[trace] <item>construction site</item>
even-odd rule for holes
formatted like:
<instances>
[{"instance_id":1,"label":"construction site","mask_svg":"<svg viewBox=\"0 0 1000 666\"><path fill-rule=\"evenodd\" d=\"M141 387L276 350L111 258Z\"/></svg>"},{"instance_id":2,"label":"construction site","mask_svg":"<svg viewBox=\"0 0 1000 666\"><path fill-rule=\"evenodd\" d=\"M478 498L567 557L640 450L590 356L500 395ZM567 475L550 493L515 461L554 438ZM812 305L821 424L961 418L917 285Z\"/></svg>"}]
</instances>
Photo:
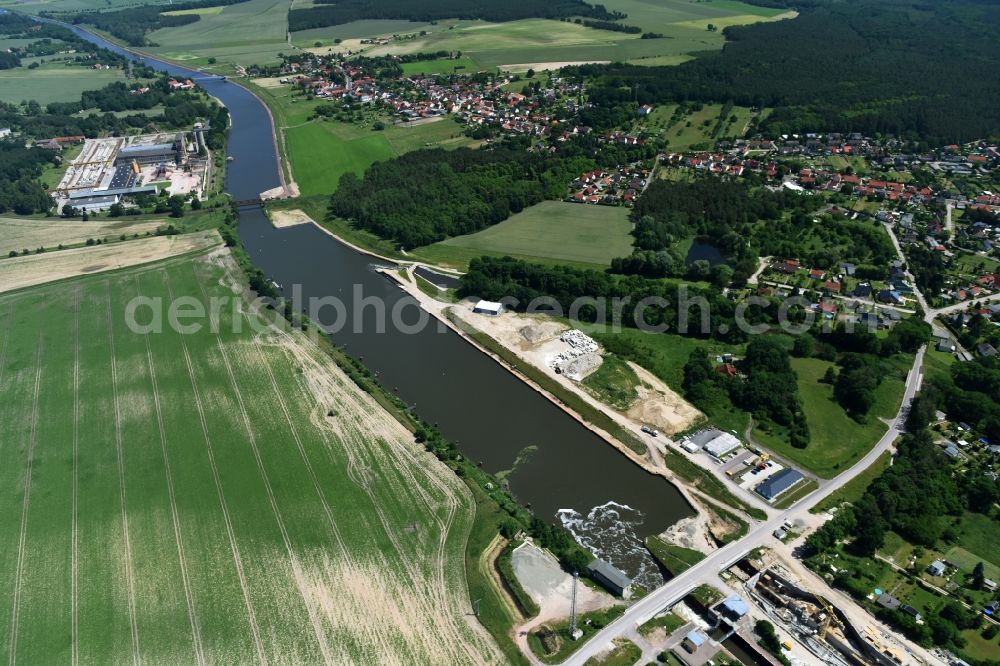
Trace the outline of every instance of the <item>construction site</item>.
<instances>
[{"instance_id":1,"label":"construction site","mask_svg":"<svg viewBox=\"0 0 1000 666\"><path fill-rule=\"evenodd\" d=\"M870 622L863 625L851 618L827 599L812 591L779 562L766 563L749 557L739 562L729 572L742 582L747 596L770 620L793 636L798 642L824 663L842 666L893 666L914 662L913 656L908 654L900 643Z\"/></svg>"},{"instance_id":2,"label":"construction site","mask_svg":"<svg viewBox=\"0 0 1000 666\"><path fill-rule=\"evenodd\" d=\"M205 128L199 123L189 132L173 132L122 137L87 139L79 155L71 161L52 195L55 199L60 210L66 205L88 212L107 210L112 205L126 203L128 197L140 195L155 195L165 191L172 195L201 197L209 185L211 161L204 138Z\"/></svg>"}]
</instances>

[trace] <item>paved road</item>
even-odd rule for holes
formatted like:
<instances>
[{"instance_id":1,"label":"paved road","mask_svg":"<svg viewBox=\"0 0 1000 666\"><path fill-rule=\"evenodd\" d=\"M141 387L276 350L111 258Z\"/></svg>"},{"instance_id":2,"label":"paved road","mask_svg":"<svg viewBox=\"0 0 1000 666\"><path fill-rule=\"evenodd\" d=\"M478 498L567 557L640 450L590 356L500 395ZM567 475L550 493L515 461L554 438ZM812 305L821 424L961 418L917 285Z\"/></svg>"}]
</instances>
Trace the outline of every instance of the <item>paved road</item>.
<instances>
[{"instance_id":1,"label":"paved road","mask_svg":"<svg viewBox=\"0 0 1000 666\"><path fill-rule=\"evenodd\" d=\"M713 581L719 572L735 563L755 548L771 544L774 540L772 533L786 520L794 520L871 466L893 443L900 434L907 410L922 381L922 366L925 349L921 348L916 355L914 363L907 378L903 400L899 411L885 434L871 451L849 469L796 504L793 508L782 511L762 523L755 525L745 537L712 553L700 562L635 603L619 618L599 632L563 663L569 665L582 665L590 658L603 651L613 639L627 633L636 626L643 623L664 609L679 601L695 587ZM530 659L535 663L539 663L531 654Z\"/></svg>"}]
</instances>

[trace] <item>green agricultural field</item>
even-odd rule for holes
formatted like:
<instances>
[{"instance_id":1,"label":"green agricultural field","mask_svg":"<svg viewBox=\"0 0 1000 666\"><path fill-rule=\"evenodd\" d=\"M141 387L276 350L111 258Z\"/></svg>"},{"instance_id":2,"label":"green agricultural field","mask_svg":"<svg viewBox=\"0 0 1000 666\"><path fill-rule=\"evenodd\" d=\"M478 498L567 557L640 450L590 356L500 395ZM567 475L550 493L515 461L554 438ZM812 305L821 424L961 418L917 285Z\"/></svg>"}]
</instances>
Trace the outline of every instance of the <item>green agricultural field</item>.
<instances>
[{"instance_id":1,"label":"green agricultural field","mask_svg":"<svg viewBox=\"0 0 1000 666\"><path fill-rule=\"evenodd\" d=\"M34 100L43 105L52 102L64 102L79 101L82 92L100 88L112 82L124 80L124 73L118 69L98 70L76 66L68 67L61 63L56 62L44 64L34 70L22 67L0 71L0 102L17 103L27 100Z\"/></svg>"},{"instance_id":2,"label":"green agricultural field","mask_svg":"<svg viewBox=\"0 0 1000 666\"><path fill-rule=\"evenodd\" d=\"M792 358L791 364L798 376L799 391L812 439L806 449L798 449L789 445L783 433L763 431L759 424L754 430L754 438L763 445L823 478L830 478L847 469L871 449L888 428L880 418L891 418L897 413L903 394L906 370L911 359L907 356L904 361L895 362L896 372L884 378L876 392L876 401L864 424L851 419L833 397L833 386L819 382L831 363L817 359Z\"/></svg>"},{"instance_id":3,"label":"green agricultural field","mask_svg":"<svg viewBox=\"0 0 1000 666\"><path fill-rule=\"evenodd\" d=\"M529 208L498 224L473 234L453 238L413 251L413 255L425 260L457 268L464 269L472 258L483 255L502 256L508 255L539 262L608 267L612 258L629 255L632 250L631 224L628 219L628 209L619 207L595 206L559 201L545 201Z\"/></svg>"},{"instance_id":4,"label":"green agricultural field","mask_svg":"<svg viewBox=\"0 0 1000 666\"><path fill-rule=\"evenodd\" d=\"M401 64L404 74L408 76L416 74L450 74L454 73L465 74L478 72L481 68L475 61L467 57L413 62Z\"/></svg>"},{"instance_id":5,"label":"green agricultural field","mask_svg":"<svg viewBox=\"0 0 1000 666\"><path fill-rule=\"evenodd\" d=\"M301 334L260 328L260 320L234 303L235 265L220 255L184 258L15 292L0 298L0 441L5 463L0 469L0 558L6 576L0 586L0 608L9 620L0 636L0 650L13 663L120 663L125 661L175 663L355 663L376 660L421 663L477 663L501 661L496 645L472 617L463 564L475 503L464 485ZM137 333L126 324L127 304L140 295L155 303L185 297L188 309L220 297L223 307L196 331ZM139 322L151 322L153 306L137 312Z\"/></svg>"},{"instance_id":6,"label":"green agricultural field","mask_svg":"<svg viewBox=\"0 0 1000 666\"><path fill-rule=\"evenodd\" d=\"M441 50L460 51L485 67L528 66L556 68L563 62L625 60L646 64L674 64L689 58L691 53L720 49L724 43L722 28L790 16L776 9L758 7L730 0L695 2L691 0L619 0L605 4L608 8L626 12L629 16L622 23L661 33L665 38L643 40L637 35L588 28L571 22L541 19L528 19L503 23L479 21L440 21L436 25L390 21L361 21L349 24L302 31L293 35L293 43L302 48L313 48L317 42L328 48L336 38L344 40L340 48L363 49L372 54L395 54L425 52ZM357 41L366 37L388 37L395 34L416 35L411 38L395 40L387 45L368 47ZM720 29L712 32L707 29L710 22Z\"/></svg>"},{"instance_id":7,"label":"green agricultural field","mask_svg":"<svg viewBox=\"0 0 1000 666\"><path fill-rule=\"evenodd\" d=\"M206 66L208 57L215 57L219 62L243 65L277 63L280 59L277 53L293 51L292 47L286 42L289 0L251 0L242 3L225 6L220 13L202 15L198 21L184 26L157 30L146 35L149 42L160 45L144 49L156 54L178 61L189 66Z\"/></svg>"}]
</instances>

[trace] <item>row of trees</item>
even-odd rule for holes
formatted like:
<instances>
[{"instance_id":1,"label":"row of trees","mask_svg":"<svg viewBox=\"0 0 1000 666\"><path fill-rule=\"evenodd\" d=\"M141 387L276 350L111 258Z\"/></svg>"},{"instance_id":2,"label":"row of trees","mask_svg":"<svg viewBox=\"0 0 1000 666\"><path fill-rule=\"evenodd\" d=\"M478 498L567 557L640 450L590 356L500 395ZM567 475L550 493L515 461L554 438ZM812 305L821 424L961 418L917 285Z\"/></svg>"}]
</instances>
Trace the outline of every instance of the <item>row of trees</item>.
<instances>
[{"instance_id":1,"label":"row of trees","mask_svg":"<svg viewBox=\"0 0 1000 666\"><path fill-rule=\"evenodd\" d=\"M672 67L645 67L623 64L581 66L578 72L598 78L590 99L601 106L623 104L636 99L640 103L664 103L691 100L722 102L732 100L739 105L776 109L761 125L769 135L808 131L860 131L871 135L882 133L925 139L938 146L993 135L1000 129L1000 118L992 111L1000 100L1000 89L982 84L993 80L1000 63L1000 43L992 27L1000 21L1000 7L996 3L967 0L928 4L919 0L863 0L847 3L805 1L794 3L800 14L796 19L726 29L727 44L722 52ZM899 78L885 75L892 71L906 73ZM968 96L969 89L981 91Z\"/></svg>"},{"instance_id":2,"label":"row of trees","mask_svg":"<svg viewBox=\"0 0 1000 666\"><path fill-rule=\"evenodd\" d=\"M503 3L459 0L386 0L377 4L366 0L318 0L315 7L304 9L292 9L289 13L289 30L296 31L369 19L386 19L430 22L447 19L482 19L490 21L502 22L528 18L548 18L552 19L575 16L604 20L624 18L624 14L608 11L602 4L592 5L580 0L515 0Z\"/></svg>"}]
</instances>

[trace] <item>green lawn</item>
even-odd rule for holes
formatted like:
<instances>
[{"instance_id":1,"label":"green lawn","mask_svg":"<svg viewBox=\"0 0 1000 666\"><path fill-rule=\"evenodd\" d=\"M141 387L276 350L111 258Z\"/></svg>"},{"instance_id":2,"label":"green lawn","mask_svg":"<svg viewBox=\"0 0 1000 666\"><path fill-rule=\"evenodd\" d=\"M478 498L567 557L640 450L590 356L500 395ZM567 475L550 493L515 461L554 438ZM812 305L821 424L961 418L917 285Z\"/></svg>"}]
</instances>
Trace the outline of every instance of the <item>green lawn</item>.
<instances>
[{"instance_id":1,"label":"green lawn","mask_svg":"<svg viewBox=\"0 0 1000 666\"><path fill-rule=\"evenodd\" d=\"M811 510L815 513L822 512L846 502L852 503L856 502L863 496L869 485L889 467L892 459L892 454L886 451L870 467L846 484L840 487L823 501Z\"/></svg>"},{"instance_id":2,"label":"green lawn","mask_svg":"<svg viewBox=\"0 0 1000 666\"><path fill-rule=\"evenodd\" d=\"M734 106L724 118L717 135L713 135L723 107L721 104L704 104L700 110L690 112L675 120L674 115L677 108L676 104L659 105L646 117L636 122L636 126L644 132L660 136L669 142L668 149L676 151L684 151L700 144L713 144L719 138L742 137L749 121L754 115L750 108ZM640 64L654 64L641 61L636 61Z\"/></svg>"},{"instance_id":3,"label":"green lawn","mask_svg":"<svg viewBox=\"0 0 1000 666\"><path fill-rule=\"evenodd\" d=\"M670 611L662 615L657 616L640 625L638 629L641 635L647 636L657 629L662 627L668 636L681 627L687 622Z\"/></svg>"},{"instance_id":4,"label":"green lawn","mask_svg":"<svg viewBox=\"0 0 1000 666\"><path fill-rule=\"evenodd\" d=\"M1000 566L1000 557L997 552L997 547L1000 542L1000 521L996 520L984 515L967 511L963 515L959 530L959 545L976 556Z\"/></svg>"},{"instance_id":5,"label":"green lawn","mask_svg":"<svg viewBox=\"0 0 1000 666\"><path fill-rule=\"evenodd\" d=\"M112 82L124 80L124 73L119 69L99 70L76 66L70 67L58 62L44 64L34 70L22 67L0 71L0 102L17 103L26 100L34 100L44 105L53 102L64 102L79 101L82 92L100 88Z\"/></svg>"},{"instance_id":6,"label":"green lawn","mask_svg":"<svg viewBox=\"0 0 1000 666\"><path fill-rule=\"evenodd\" d=\"M669 571L671 575L676 577L692 566L704 559L705 555L698 551L667 543L656 536L651 536L646 539L646 545L651 554Z\"/></svg>"},{"instance_id":7,"label":"green lawn","mask_svg":"<svg viewBox=\"0 0 1000 666\"><path fill-rule=\"evenodd\" d=\"M557 201L545 201L529 208L496 225L474 234L452 238L414 251L414 256L433 262L465 270L470 259L482 255L502 256L508 255L534 261L605 267L609 266L612 258L629 255L632 250L631 224L628 218L628 209L619 207L595 206Z\"/></svg>"},{"instance_id":8,"label":"green lawn","mask_svg":"<svg viewBox=\"0 0 1000 666\"><path fill-rule=\"evenodd\" d=\"M8 575L0 585L0 606L8 610L6 630L0 633L0 651L23 663L108 663L131 661L245 663L359 663L377 655L390 662L494 663L502 658L484 630L470 621L471 606L463 563L476 504L461 480L412 441L412 436L301 335L294 354L272 333L263 332L233 300L229 277L218 261L189 257L19 291L0 298L0 447L5 463L0 469L0 560ZM139 334L127 325L127 305L140 295L161 302L184 297L207 308L211 298L223 303L215 329L201 319L202 329L184 336L167 325L162 332Z\"/></svg>"},{"instance_id":9,"label":"green lawn","mask_svg":"<svg viewBox=\"0 0 1000 666\"><path fill-rule=\"evenodd\" d=\"M585 662L585 666L633 666L642 655L642 650L634 643L625 638L614 639L614 649L604 654L598 656L592 657Z\"/></svg>"},{"instance_id":10,"label":"green lawn","mask_svg":"<svg viewBox=\"0 0 1000 666\"><path fill-rule=\"evenodd\" d=\"M849 417L833 397L833 386L818 382L832 364L823 360L792 358L791 365L798 375L799 392L810 430L811 440L806 449L798 449L789 445L782 432L764 432L761 427L755 427L754 436L760 443L823 478L829 478L848 468L869 451L888 428L878 417L892 417L897 413L904 389L905 373L904 364L911 360L907 356L905 361L894 362L897 368L895 373L885 377L876 392L876 402L865 422L860 423Z\"/></svg>"},{"instance_id":11,"label":"green lawn","mask_svg":"<svg viewBox=\"0 0 1000 666\"><path fill-rule=\"evenodd\" d=\"M333 120L309 120L318 106L330 105L328 101L297 96L289 86L266 87L250 82L249 87L269 105L279 131L279 147L291 168L291 177L298 185L303 196L329 195L336 189L341 175L350 171L360 175L374 162L390 159L408 152L428 147L454 148L477 145L477 141L465 137L460 126L451 116L410 126L394 125L391 120L373 113L366 116L364 125ZM378 131L371 129L376 119L385 122L385 130ZM325 215L313 219L321 220Z\"/></svg>"},{"instance_id":12,"label":"green lawn","mask_svg":"<svg viewBox=\"0 0 1000 666\"><path fill-rule=\"evenodd\" d=\"M303 195L328 194L335 190L341 175L351 172L361 175L368 166L377 161L391 159L395 154L384 135L374 133L351 140L344 140L334 134L326 124L314 123L287 130L288 151L294 177Z\"/></svg>"}]
</instances>

